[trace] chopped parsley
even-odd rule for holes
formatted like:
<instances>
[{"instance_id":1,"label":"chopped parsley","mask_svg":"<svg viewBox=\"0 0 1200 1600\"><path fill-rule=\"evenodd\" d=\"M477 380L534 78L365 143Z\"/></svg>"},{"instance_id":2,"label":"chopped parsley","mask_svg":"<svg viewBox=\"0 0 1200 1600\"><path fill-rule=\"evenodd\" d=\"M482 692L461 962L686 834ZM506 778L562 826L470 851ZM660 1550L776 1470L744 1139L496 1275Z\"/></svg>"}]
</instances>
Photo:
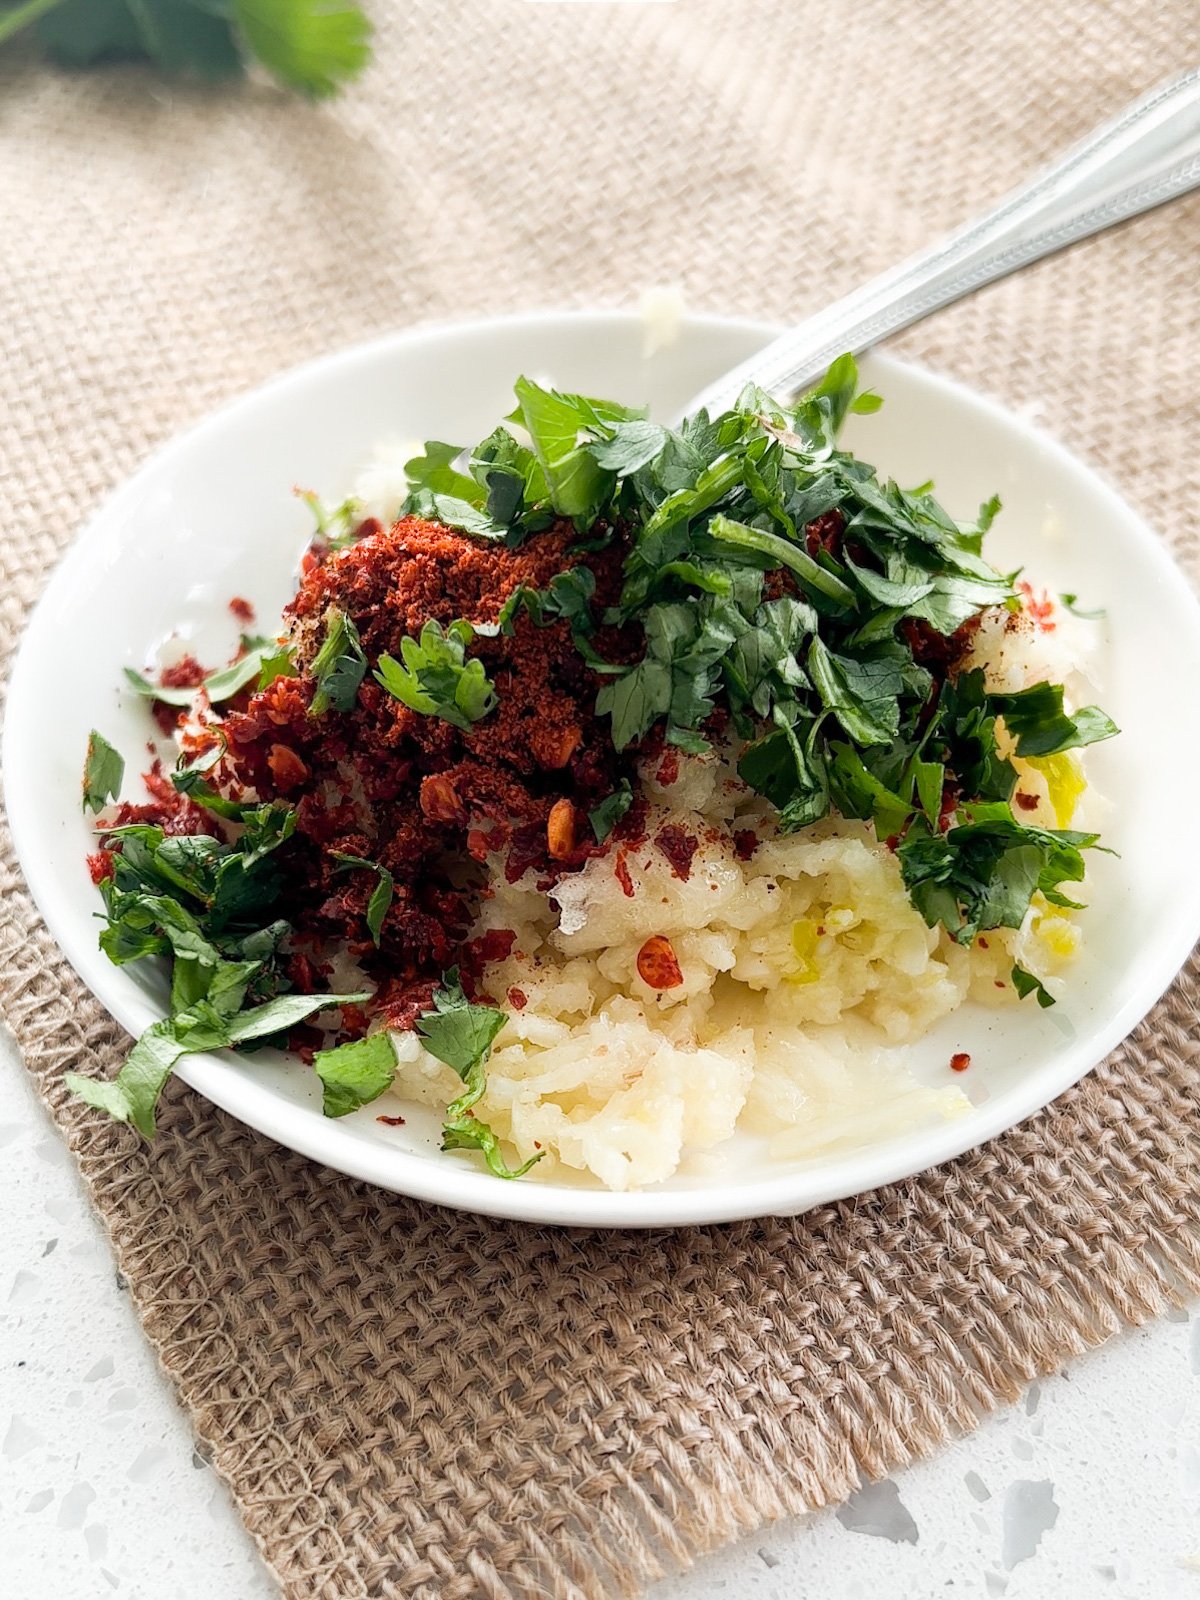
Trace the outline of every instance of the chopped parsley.
<instances>
[{"instance_id":1,"label":"chopped parsley","mask_svg":"<svg viewBox=\"0 0 1200 1600\"><path fill-rule=\"evenodd\" d=\"M369 900L366 913L366 921L375 946L379 948L383 924L394 897L394 880L390 871L377 863L354 855L332 850L331 855L346 868L361 868L377 874L377 881Z\"/></svg>"},{"instance_id":2,"label":"chopped parsley","mask_svg":"<svg viewBox=\"0 0 1200 1600\"><path fill-rule=\"evenodd\" d=\"M273 663L269 679L288 671L280 662L285 660L290 667L290 657L277 641L243 635L242 642L243 653L237 661L207 676L200 685L191 687L168 687L156 684L133 669L126 668L124 674L127 683L142 697L178 707L189 707L202 689L213 704L227 700L252 684L256 689L264 686L263 677L268 662ZM295 675L293 667L287 675Z\"/></svg>"},{"instance_id":3,"label":"chopped parsley","mask_svg":"<svg viewBox=\"0 0 1200 1600\"><path fill-rule=\"evenodd\" d=\"M466 648L478 631L464 620L453 621L446 630L434 619L424 624L419 639L405 638L401 644L401 662L389 654L380 655L374 678L395 698L410 709L424 715L436 715L465 732L495 708L498 698L479 658L466 659Z\"/></svg>"},{"instance_id":4,"label":"chopped parsley","mask_svg":"<svg viewBox=\"0 0 1200 1600\"><path fill-rule=\"evenodd\" d=\"M1048 1008L1056 1003L1054 998L1039 979L1018 964L1014 964L1011 973L1011 979L1019 998L1024 998L1031 993L1036 994L1038 1005L1043 1008Z\"/></svg>"},{"instance_id":5,"label":"chopped parsley","mask_svg":"<svg viewBox=\"0 0 1200 1600\"><path fill-rule=\"evenodd\" d=\"M724 415L692 415L675 430L650 421L639 411L518 380L514 414L532 446L501 427L472 452L438 442L416 461L408 511L430 507L430 496L449 492L488 519L489 533L514 546L555 518L575 521L579 551L598 548L618 525L632 532L619 602L596 615L594 574L578 561L541 590L517 589L500 609L499 630L511 634L523 612L537 625L564 620L583 659L602 676L595 703L619 751L636 746L654 730L685 752L704 753L723 722L740 744L739 773L774 805L784 832L819 821L831 810L873 822L880 837L898 845L905 882L924 917L966 943L982 928L1019 925L1035 891L1057 904L1070 904L1059 886L1083 877L1082 852L1096 845L1096 836L1030 828L1009 809L1018 774L996 733L1001 719L1021 758L1043 759L1114 736L1118 728L1097 706L1067 712L1061 686L1043 682L1014 695L990 693L981 671L934 674L929 663L953 657L952 634L987 607L1020 608L1012 577L994 570L982 557L982 540L1001 505L992 497L969 523L950 518L927 483L908 491L837 446L846 415L878 409L879 397L857 392L857 365L846 354L798 404L785 406L751 385ZM643 651L632 660L606 661L595 648L600 624L640 629ZM593 812L593 831L603 840L620 814L616 795Z\"/></svg>"},{"instance_id":6,"label":"chopped parsley","mask_svg":"<svg viewBox=\"0 0 1200 1600\"><path fill-rule=\"evenodd\" d=\"M378 1098L392 1085L396 1067L395 1047L388 1032L381 1032L314 1054L314 1068L323 1088L323 1114L329 1117L343 1116Z\"/></svg>"},{"instance_id":7,"label":"chopped parsley","mask_svg":"<svg viewBox=\"0 0 1200 1600\"><path fill-rule=\"evenodd\" d=\"M537 1154L515 1169L510 1169L502 1158L497 1137L487 1125L474 1116L472 1109L484 1093L486 1085L485 1067L494 1039L507 1021L506 1012L466 1000L456 967L445 974L442 987L433 995L433 1009L418 1019L416 1026L426 1050L452 1068L464 1082L464 1092L448 1105L443 1133L443 1149L476 1148L482 1152L492 1174L505 1179L519 1178L541 1158Z\"/></svg>"},{"instance_id":8,"label":"chopped parsley","mask_svg":"<svg viewBox=\"0 0 1200 1600\"><path fill-rule=\"evenodd\" d=\"M361 8L349 0L30 0L0 15L0 44L29 24L51 59L74 69L117 58L149 60L164 73L214 80L241 74L251 62L257 62L288 87L315 99L330 95L362 71L370 58L371 27Z\"/></svg>"},{"instance_id":9,"label":"chopped parsley","mask_svg":"<svg viewBox=\"0 0 1200 1600\"><path fill-rule=\"evenodd\" d=\"M366 659L355 623L342 609L332 605L327 612L325 637L312 663L312 674L317 686L310 705L310 715L319 716L331 709L341 712L351 711L367 667Z\"/></svg>"},{"instance_id":10,"label":"chopped parsley","mask_svg":"<svg viewBox=\"0 0 1200 1600\"><path fill-rule=\"evenodd\" d=\"M237 843L212 835L169 835L157 824L137 823L101 831L111 851L111 873L100 883L105 923L98 939L103 950L118 965L162 956L171 964L169 1016L152 1025L137 1041L115 1080L104 1082L69 1073L65 1080L74 1094L152 1137L158 1096L176 1063L189 1052L242 1047L281 1036L324 1008L368 1000L368 993L312 995L289 993L283 950L291 926L277 914L285 877L276 852L293 836L296 814L284 806L248 802L237 807ZM192 796L213 809L235 803L192 790Z\"/></svg>"},{"instance_id":11,"label":"chopped parsley","mask_svg":"<svg viewBox=\"0 0 1200 1600\"><path fill-rule=\"evenodd\" d=\"M92 730L88 739L83 773L82 794L82 807L98 814L108 802L118 797L124 773L124 759L114 747L96 731Z\"/></svg>"},{"instance_id":12,"label":"chopped parsley","mask_svg":"<svg viewBox=\"0 0 1200 1600\"><path fill-rule=\"evenodd\" d=\"M616 825L627 812L632 804L634 796L631 784L628 779L622 779L617 789L589 812L589 821L598 844L603 843Z\"/></svg>"}]
</instances>

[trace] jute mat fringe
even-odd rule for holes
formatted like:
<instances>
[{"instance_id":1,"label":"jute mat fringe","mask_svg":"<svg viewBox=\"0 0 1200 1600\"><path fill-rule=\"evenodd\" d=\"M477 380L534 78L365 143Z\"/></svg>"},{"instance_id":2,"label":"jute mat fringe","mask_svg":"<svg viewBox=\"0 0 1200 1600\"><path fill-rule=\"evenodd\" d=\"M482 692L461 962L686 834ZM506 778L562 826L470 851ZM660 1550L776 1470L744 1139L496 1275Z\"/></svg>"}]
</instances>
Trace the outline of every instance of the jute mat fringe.
<instances>
[{"instance_id":1,"label":"jute mat fringe","mask_svg":"<svg viewBox=\"0 0 1200 1600\"><path fill-rule=\"evenodd\" d=\"M340 1178L258 1136L174 1085L153 1147L68 1102L59 1079L67 1065L113 1070L126 1041L65 965L35 914L1 835L0 1000L41 1094L79 1161L153 1345L289 1600L594 1600L639 1592L651 1577L769 1519L826 1504L957 1434L1077 1353L1200 1289L1200 1128L1195 960L1149 1020L1088 1080L1006 1137L924 1177L795 1219L638 1236L558 1232L450 1215ZM0 646L7 657L51 565L95 502L160 441L222 400L288 364L357 337L424 318L534 305L626 302L648 282L680 281L694 305L793 318L934 236L1186 60L1190 7L918 0L918 4L687 0L664 6L488 4L376 4L379 61L357 93L315 111L264 88L173 87L135 68L64 77L11 57L0 68L0 349ZM947 312L901 347L1023 407L1115 478L1196 571L1200 460L1194 448L1200 309L1194 274L1200 207L1192 200Z\"/></svg>"}]
</instances>

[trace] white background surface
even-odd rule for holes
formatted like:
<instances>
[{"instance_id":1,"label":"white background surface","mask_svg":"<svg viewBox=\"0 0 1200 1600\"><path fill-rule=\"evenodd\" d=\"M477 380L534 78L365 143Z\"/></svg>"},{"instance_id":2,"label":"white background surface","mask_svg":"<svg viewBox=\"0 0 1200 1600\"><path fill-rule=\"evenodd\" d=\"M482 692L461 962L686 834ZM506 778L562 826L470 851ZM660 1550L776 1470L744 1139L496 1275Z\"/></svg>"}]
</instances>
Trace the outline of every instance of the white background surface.
<instances>
[{"instance_id":1,"label":"white background surface","mask_svg":"<svg viewBox=\"0 0 1200 1600\"><path fill-rule=\"evenodd\" d=\"M1200 1600L1200 1317L1180 1314L1125 1336L1029 1391L1022 1405L988 1421L970 1438L860 1494L850 1505L766 1530L654 1588L651 1600L931 1600L943 1596L1004 1597L1017 1600ZM33 1094L9 1036L0 1037L0 1163L4 1195L0 1247L0 1595L5 1600L107 1600L268 1600L278 1594L154 1361L69 1155Z\"/></svg>"}]
</instances>

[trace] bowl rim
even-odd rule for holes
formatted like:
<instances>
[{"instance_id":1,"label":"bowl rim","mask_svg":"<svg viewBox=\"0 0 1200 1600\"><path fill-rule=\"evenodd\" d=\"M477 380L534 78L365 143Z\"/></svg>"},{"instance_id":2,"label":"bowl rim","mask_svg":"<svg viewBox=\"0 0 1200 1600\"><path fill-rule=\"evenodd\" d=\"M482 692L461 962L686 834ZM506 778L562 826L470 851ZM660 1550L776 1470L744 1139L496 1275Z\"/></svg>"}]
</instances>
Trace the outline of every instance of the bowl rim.
<instances>
[{"instance_id":1,"label":"bowl rim","mask_svg":"<svg viewBox=\"0 0 1200 1600\"><path fill-rule=\"evenodd\" d=\"M277 1098L268 1085L214 1070L237 1056L206 1053L183 1057L175 1072L190 1086L250 1127L344 1174L420 1200L499 1218L576 1227L649 1228L707 1224L794 1214L917 1175L978 1147L1038 1112L1099 1064L1136 1026L1173 982L1200 935L1199 880L1177 901L1145 960L1145 975L1124 1003L1082 1041L1071 1041L1044 1066L974 1109L968 1133L956 1119L891 1142L895 1147L845 1153L802 1168L731 1185L718 1178L688 1187L614 1191L568 1184L509 1183L464 1165L356 1139L335 1121L314 1120L310 1109ZM132 980L114 992L104 977L119 973L82 939L78 918L34 844L35 785L22 782L20 755L35 699L31 639L87 554L92 529L114 518L179 457L249 412L332 371L434 343L468 342L489 333L595 325L645 326L635 310L604 309L523 311L499 316L423 322L337 349L288 368L203 416L156 450L94 509L54 568L26 623L12 664L0 757L6 806L16 854L38 912L79 977L121 1025L135 1035L161 1012ZM1105 480L1044 431L994 400L949 377L874 351L872 363L955 398L961 406L1028 437L1066 483L1106 502L1137 544L1153 579L1182 588L1200 636L1200 601L1163 541ZM778 325L750 318L688 313L682 321L695 332L775 335Z\"/></svg>"}]
</instances>

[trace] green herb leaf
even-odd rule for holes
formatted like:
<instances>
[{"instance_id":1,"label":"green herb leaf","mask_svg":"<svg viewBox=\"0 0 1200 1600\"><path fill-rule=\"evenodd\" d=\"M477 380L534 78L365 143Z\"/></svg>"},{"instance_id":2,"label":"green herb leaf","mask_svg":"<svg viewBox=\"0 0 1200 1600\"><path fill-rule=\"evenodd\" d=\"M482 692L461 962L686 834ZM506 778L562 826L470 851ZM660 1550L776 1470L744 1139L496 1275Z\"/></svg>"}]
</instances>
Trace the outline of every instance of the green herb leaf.
<instances>
[{"instance_id":1,"label":"green herb leaf","mask_svg":"<svg viewBox=\"0 0 1200 1600\"><path fill-rule=\"evenodd\" d=\"M486 498L486 491L474 478L452 465L463 453L462 447L437 441L426 441L424 454L408 461L403 470L411 487L428 489L431 493L453 496L479 509L483 508Z\"/></svg>"},{"instance_id":2,"label":"green herb leaf","mask_svg":"<svg viewBox=\"0 0 1200 1600\"><path fill-rule=\"evenodd\" d=\"M595 837L598 843L602 843L629 809L633 800L633 789L628 779L622 779L617 789L589 812L589 820Z\"/></svg>"},{"instance_id":3,"label":"green herb leaf","mask_svg":"<svg viewBox=\"0 0 1200 1600\"><path fill-rule=\"evenodd\" d=\"M931 927L941 922L959 944L970 944L978 932L995 927L1021 927L1035 889L1052 898L1062 882L1079 882L1084 876L1083 850L1096 846L1098 835L1066 831L1054 831L1024 826L1015 821L1007 805L996 803L965 809L967 821L939 836L918 818L897 850L903 878L913 901Z\"/></svg>"},{"instance_id":4,"label":"green herb leaf","mask_svg":"<svg viewBox=\"0 0 1200 1600\"><path fill-rule=\"evenodd\" d=\"M316 538L335 550L346 548L353 542L355 533L362 519L363 506L357 497L350 496L331 509L327 508L315 492L298 488L294 492L308 507L314 519L316 530Z\"/></svg>"},{"instance_id":5,"label":"green herb leaf","mask_svg":"<svg viewBox=\"0 0 1200 1600\"><path fill-rule=\"evenodd\" d=\"M454 968L445 974L442 988L434 993L432 1010L418 1019L416 1027L427 1051L454 1069L467 1086L467 1094L458 1098L447 1111L451 1117L459 1115L481 1096L485 1081L483 1069L495 1038L508 1019L503 1011L468 1001L460 983L458 969Z\"/></svg>"},{"instance_id":6,"label":"green herb leaf","mask_svg":"<svg viewBox=\"0 0 1200 1600\"><path fill-rule=\"evenodd\" d=\"M480 1151L493 1175L504 1180L513 1180L522 1177L542 1158L543 1152L539 1152L515 1169L509 1168L500 1151L499 1141L489 1126L471 1115L464 1115L444 1123L442 1150L473 1149Z\"/></svg>"},{"instance_id":7,"label":"green herb leaf","mask_svg":"<svg viewBox=\"0 0 1200 1600\"><path fill-rule=\"evenodd\" d=\"M1017 964L1013 965L1011 972L1011 980L1020 999L1025 999L1031 992L1036 993L1038 1005L1043 1008L1048 1008L1056 1003L1055 999L1036 976Z\"/></svg>"},{"instance_id":8,"label":"green herb leaf","mask_svg":"<svg viewBox=\"0 0 1200 1600\"><path fill-rule=\"evenodd\" d=\"M85 810L90 809L94 815L102 810L107 803L118 798L124 773L124 758L94 728L89 735L85 759L82 786L82 803Z\"/></svg>"},{"instance_id":9,"label":"green herb leaf","mask_svg":"<svg viewBox=\"0 0 1200 1600\"><path fill-rule=\"evenodd\" d=\"M789 832L818 820L828 812L830 795L829 776L824 758L815 748L819 723L810 724L804 742L781 708L777 707L773 714L776 729L746 747L738 764L738 773L750 787L767 797L779 810L780 831Z\"/></svg>"},{"instance_id":10,"label":"green herb leaf","mask_svg":"<svg viewBox=\"0 0 1200 1600\"><path fill-rule=\"evenodd\" d=\"M148 57L167 73L192 73L203 79L216 79L241 71L241 61L228 19L190 0L59 0L37 20L36 33L54 59L73 68L110 60ZM9 19L0 15L0 25Z\"/></svg>"},{"instance_id":11,"label":"green herb leaf","mask_svg":"<svg viewBox=\"0 0 1200 1600\"><path fill-rule=\"evenodd\" d=\"M667 442L667 430L660 425L644 419L618 423L609 438L590 444L588 448L594 460L603 468L620 476L627 476L655 459L663 450Z\"/></svg>"},{"instance_id":12,"label":"green herb leaf","mask_svg":"<svg viewBox=\"0 0 1200 1600\"><path fill-rule=\"evenodd\" d=\"M376 873L378 880L369 900L366 915L366 921L375 945L379 947L384 920L392 902L394 891L394 879L390 871L378 863L353 855L338 851L330 851L331 855L346 867L359 868Z\"/></svg>"},{"instance_id":13,"label":"green herb leaf","mask_svg":"<svg viewBox=\"0 0 1200 1600\"><path fill-rule=\"evenodd\" d=\"M777 535L751 527L720 514L713 518L708 535L722 544L755 551L771 558L772 565L786 567L793 573L808 592L822 595L847 609L854 609L855 601L853 591L837 577L823 568L800 547Z\"/></svg>"},{"instance_id":14,"label":"green herb leaf","mask_svg":"<svg viewBox=\"0 0 1200 1600\"><path fill-rule=\"evenodd\" d=\"M310 705L310 715L319 716L329 709L345 713L354 707L359 687L366 672L367 663L356 626L351 618L337 606L331 606L326 615L326 630L324 640L313 661L311 670L317 686Z\"/></svg>"},{"instance_id":15,"label":"green herb leaf","mask_svg":"<svg viewBox=\"0 0 1200 1600\"><path fill-rule=\"evenodd\" d=\"M359 75L370 58L371 27L360 7L345 0L232 0L233 17L248 46L261 63L287 86L317 99L331 95L345 82Z\"/></svg>"},{"instance_id":16,"label":"green herb leaf","mask_svg":"<svg viewBox=\"0 0 1200 1600\"><path fill-rule=\"evenodd\" d=\"M341 995L283 995L250 1010L243 1010L229 1022L230 1041L236 1045L266 1038L292 1029L322 1009L346 1005L360 1005L371 998L369 990Z\"/></svg>"},{"instance_id":17,"label":"green herb leaf","mask_svg":"<svg viewBox=\"0 0 1200 1600\"><path fill-rule=\"evenodd\" d=\"M419 639L405 638L401 644L402 662L387 654L381 655L374 678L393 696L410 709L424 715L437 715L465 732L494 709L498 702L494 688L478 658L466 659L466 645L473 639L475 630L466 620L454 621L445 631L437 620L429 620L422 629Z\"/></svg>"},{"instance_id":18,"label":"green herb leaf","mask_svg":"<svg viewBox=\"0 0 1200 1600\"><path fill-rule=\"evenodd\" d=\"M597 695L596 708L598 714L611 716L611 740L617 750L622 750L645 735L656 722L669 713L672 694L672 670L668 663L648 656L629 671L601 688Z\"/></svg>"},{"instance_id":19,"label":"green herb leaf","mask_svg":"<svg viewBox=\"0 0 1200 1600\"><path fill-rule=\"evenodd\" d=\"M392 1086L396 1068L395 1047L389 1034L381 1032L314 1054L314 1067L323 1087L323 1114L328 1117L343 1116L376 1099Z\"/></svg>"},{"instance_id":20,"label":"green herb leaf","mask_svg":"<svg viewBox=\"0 0 1200 1600\"><path fill-rule=\"evenodd\" d=\"M229 699L251 684L259 687L266 661L287 655L274 640L244 640L245 652L236 662L211 674L197 687L179 688L159 686L133 669L126 668L124 672L127 683L142 697L178 707L190 706L202 689L213 705Z\"/></svg>"},{"instance_id":21,"label":"green herb leaf","mask_svg":"<svg viewBox=\"0 0 1200 1600\"><path fill-rule=\"evenodd\" d=\"M102 1082L69 1072L63 1080L71 1092L119 1120L131 1122L147 1140L155 1136L155 1110L161 1091L180 1058L185 1054L257 1040L293 1027L325 1006L358 1003L370 997L365 994L339 996L284 996L227 1020L203 1000L181 1015L152 1024L139 1038L114 1081Z\"/></svg>"},{"instance_id":22,"label":"green herb leaf","mask_svg":"<svg viewBox=\"0 0 1200 1600\"><path fill-rule=\"evenodd\" d=\"M1115 723L1097 706L1089 706L1070 714L1063 709L1063 686L1042 682L1022 691L988 696L990 705L1004 717L1005 725L1016 740L1016 755L1023 757L1044 757L1105 740L1120 732Z\"/></svg>"},{"instance_id":23,"label":"green herb leaf","mask_svg":"<svg viewBox=\"0 0 1200 1600\"><path fill-rule=\"evenodd\" d=\"M1077 604L1078 597L1075 593L1060 593L1058 598L1061 603L1072 615L1085 620L1101 620L1108 614L1104 608L1084 609Z\"/></svg>"},{"instance_id":24,"label":"green herb leaf","mask_svg":"<svg viewBox=\"0 0 1200 1600\"><path fill-rule=\"evenodd\" d=\"M280 677L297 677L298 673L290 648L286 646L279 646L265 651L262 656L258 679L255 686L257 691L262 691Z\"/></svg>"},{"instance_id":25,"label":"green herb leaf","mask_svg":"<svg viewBox=\"0 0 1200 1600\"><path fill-rule=\"evenodd\" d=\"M881 657L860 659L833 654L818 637L813 637L807 657L808 671L825 707L831 711L851 738L862 747L891 743L899 729L899 695L905 687L902 673L893 657Z\"/></svg>"},{"instance_id":26,"label":"green herb leaf","mask_svg":"<svg viewBox=\"0 0 1200 1600\"><path fill-rule=\"evenodd\" d=\"M584 435L599 421L595 404L580 397L545 389L522 376L514 386L519 405L519 416L530 436L536 457L544 475L554 510L563 516L572 518L581 526L592 522L611 493L615 482L615 473L604 470L585 443ZM614 420L626 420L632 414L624 413Z\"/></svg>"}]
</instances>

